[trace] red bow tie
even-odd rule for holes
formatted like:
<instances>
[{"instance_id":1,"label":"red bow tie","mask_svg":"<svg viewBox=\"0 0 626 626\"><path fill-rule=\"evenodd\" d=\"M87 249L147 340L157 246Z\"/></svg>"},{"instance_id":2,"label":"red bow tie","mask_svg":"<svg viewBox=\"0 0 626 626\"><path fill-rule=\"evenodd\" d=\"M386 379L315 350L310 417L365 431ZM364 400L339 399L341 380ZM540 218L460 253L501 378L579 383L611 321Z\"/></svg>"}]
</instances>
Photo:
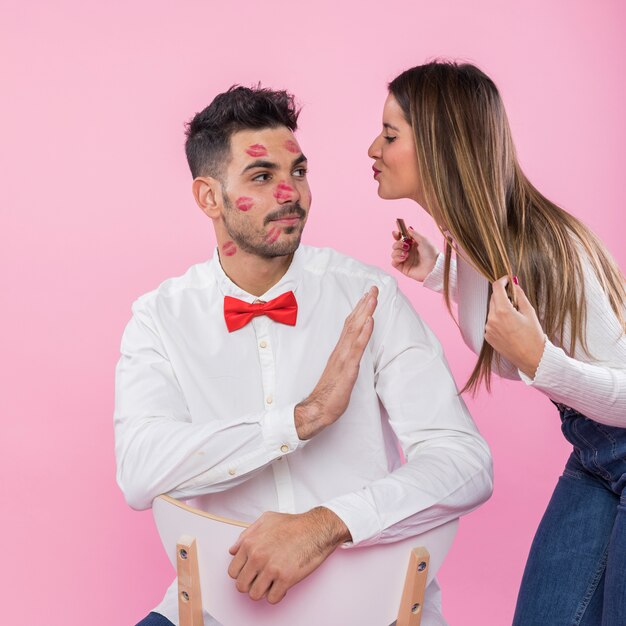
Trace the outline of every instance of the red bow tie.
<instances>
[{"instance_id":1,"label":"red bow tie","mask_svg":"<svg viewBox=\"0 0 626 626\"><path fill-rule=\"evenodd\" d=\"M249 304L243 301L229 296L225 296L224 301L224 315L228 331L232 332L243 327L251 321L256 316L266 315L274 321L288 325L295 326L297 317L297 302L292 291L289 291L265 303L257 303Z\"/></svg>"}]
</instances>

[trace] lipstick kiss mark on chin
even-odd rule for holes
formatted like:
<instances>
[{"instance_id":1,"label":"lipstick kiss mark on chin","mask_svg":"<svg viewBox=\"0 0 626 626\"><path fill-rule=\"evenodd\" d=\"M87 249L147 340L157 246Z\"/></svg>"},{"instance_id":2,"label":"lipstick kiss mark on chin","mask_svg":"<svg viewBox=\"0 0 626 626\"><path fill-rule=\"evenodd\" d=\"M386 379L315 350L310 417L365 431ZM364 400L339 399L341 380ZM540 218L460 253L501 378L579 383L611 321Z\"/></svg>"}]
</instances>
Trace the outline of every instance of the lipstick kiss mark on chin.
<instances>
[{"instance_id":1,"label":"lipstick kiss mark on chin","mask_svg":"<svg viewBox=\"0 0 626 626\"><path fill-rule=\"evenodd\" d=\"M232 256L237 252L237 248L233 241L227 241L222 247L222 252L227 256Z\"/></svg>"},{"instance_id":2,"label":"lipstick kiss mark on chin","mask_svg":"<svg viewBox=\"0 0 626 626\"><path fill-rule=\"evenodd\" d=\"M254 157L266 156L268 153L266 147L261 144L255 144L250 146L246 149L246 153L251 156Z\"/></svg>"},{"instance_id":3,"label":"lipstick kiss mark on chin","mask_svg":"<svg viewBox=\"0 0 626 626\"><path fill-rule=\"evenodd\" d=\"M279 227L272 227L268 232L265 238L266 242L269 243L274 243L280 237L281 231Z\"/></svg>"},{"instance_id":4,"label":"lipstick kiss mark on chin","mask_svg":"<svg viewBox=\"0 0 626 626\"><path fill-rule=\"evenodd\" d=\"M239 197L235 202L235 206L241 211L246 212L252 208L254 203L252 197Z\"/></svg>"},{"instance_id":5,"label":"lipstick kiss mark on chin","mask_svg":"<svg viewBox=\"0 0 626 626\"><path fill-rule=\"evenodd\" d=\"M290 152L295 153L299 153L301 152L300 148L296 142L290 139L285 142L284 147Z\"/></svg>"}]
</instances>

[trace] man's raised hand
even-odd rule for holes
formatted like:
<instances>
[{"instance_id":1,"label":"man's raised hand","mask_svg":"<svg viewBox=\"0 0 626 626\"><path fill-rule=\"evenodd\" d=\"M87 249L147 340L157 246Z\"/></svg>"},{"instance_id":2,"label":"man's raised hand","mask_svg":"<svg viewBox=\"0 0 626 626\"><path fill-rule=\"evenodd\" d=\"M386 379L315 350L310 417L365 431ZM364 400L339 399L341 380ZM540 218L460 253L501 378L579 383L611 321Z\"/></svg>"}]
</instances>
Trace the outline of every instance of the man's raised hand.
<instances>
[{"instance_id":1,"label":"man's raised hand","mask_svg":"<svg viewBox=\"0 0 626 626\"><path fill-rule=\"evenodd\" d=\"M330 356L325 369L318 383L310 395L295 407L295 424L299 438L303 440L310 439L337 420L347 409L353 387L357 379L361 358L372 334L374 325L373 314L377 304L378 288L374 286L361 299L347 318L337 344Z\"/></svg>"}]
</instances>

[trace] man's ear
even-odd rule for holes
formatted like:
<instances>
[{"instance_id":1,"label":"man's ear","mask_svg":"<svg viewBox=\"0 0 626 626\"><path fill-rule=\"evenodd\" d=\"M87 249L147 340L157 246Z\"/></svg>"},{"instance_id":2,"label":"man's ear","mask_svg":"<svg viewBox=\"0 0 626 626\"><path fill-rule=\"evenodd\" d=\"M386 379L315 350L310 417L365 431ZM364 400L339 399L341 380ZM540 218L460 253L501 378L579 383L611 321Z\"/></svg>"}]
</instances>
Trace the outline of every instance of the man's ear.
<instances>
[{"instance_id":1,"label":"man's ear","mask_svg":"<svg viewBox=\"0 0 626 626\"><path fill-rule=\"evenodd\" d=\"M212 219L217 219L221 217L222 200L221 185L217 179L210 177L198 177L193 180L192 187L192 191L195 201L205 214Z\"/></svg>"}]
</instances>

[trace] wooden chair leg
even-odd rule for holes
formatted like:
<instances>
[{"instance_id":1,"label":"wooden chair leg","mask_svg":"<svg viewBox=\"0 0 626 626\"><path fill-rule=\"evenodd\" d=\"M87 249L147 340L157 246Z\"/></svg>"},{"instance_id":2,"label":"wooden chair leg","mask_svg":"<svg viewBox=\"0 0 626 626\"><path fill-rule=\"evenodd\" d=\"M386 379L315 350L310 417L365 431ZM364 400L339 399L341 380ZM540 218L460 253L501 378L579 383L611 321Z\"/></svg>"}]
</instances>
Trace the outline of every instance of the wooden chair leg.
<instances>
[{"instance_id":1,"label":"wooden chair leg","mask_svg":"<svg viewBox=\"0 0 626 626\"><path fill-rule=\"evenodd\" d=\"M179 616L179 626L203 626L202 605L196 543L195 538L188 535L184 535L179 538L176 548L177 552L178 598Z\"/></svg>"},{"instance_id":2,"label":"wooden chair leg","mask_svg":"<svg viewBox=\"0 0 626 626\"><path fill-rule=\"evenodd\" d=\"M429 553L424 547L412 549L411 553L398 615L396 626L420 626L429 564Z\"/></svg>"}]
</instances>

